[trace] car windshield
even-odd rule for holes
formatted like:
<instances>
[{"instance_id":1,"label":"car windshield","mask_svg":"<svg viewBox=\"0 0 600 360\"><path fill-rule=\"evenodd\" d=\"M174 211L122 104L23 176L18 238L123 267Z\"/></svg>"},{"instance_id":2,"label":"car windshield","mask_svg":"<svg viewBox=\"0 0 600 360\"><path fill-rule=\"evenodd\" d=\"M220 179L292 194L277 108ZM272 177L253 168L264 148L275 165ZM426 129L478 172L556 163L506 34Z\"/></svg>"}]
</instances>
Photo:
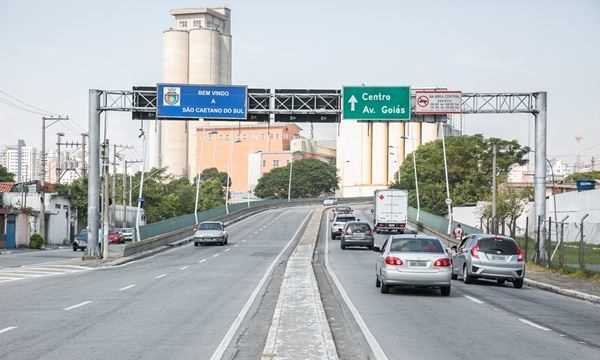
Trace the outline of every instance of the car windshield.
<instances>
[{"instance_id":1,"label":"car windshield","mask_svg":"<svg viewBox=\"0 0 600 360\"><path fill-rule=\"evenodd\" d=\"M392 241L390 250L391 252L422 253L443 253L444 251L440 241L434 238L393 238Z\"/></svg>"},{"instance_id":2,"label":"car windshield","mask_svg":"<svg viewBox=\"0 0 600 360\"><path fill-rule=\"evenodd\" d=\"M352 224L348 224L347 230L348 229L354 233L366 233L370 231L371 230L369 224L365 223L356 223Z\"/></svg>"},{"instance_id":3,"label":"car windshield","mask_svg":"<svg viewBox=\"0 0 600 360\"><path fill-rule=\"evenodd\" d=\"M222 225L219 223L203 223L199 225L199 230L222 230Z\"/></svg>"},{"instance_id":4,"label":"car windshield","mask_svg":"<svg viewBox=\"0 0 600 360\"><path fill-rule=\"evenodd\" d=\"M518 253L518 247L514 240L507 238L483 238L479 240L479 251L487 253L490 253L506 255L514 255Z\"/></svg>"},{"instance_id":5,"label":"car windshield","mask_svg":"<svg viewBox=\"0 0 600 360\"><path fill-rule=\"evenodd\" d=\"M351 212L351 209L348 207L338 207L337 209L336 207L336 212L343 213L347 213Z\"/></svg>"},{"instance_id":6,"label":"car windshield","mask_svg":"<svg viewBox=\"0 0 600 360\"><path fill-rule=\"evenodd\" d=\"M355 221L357 219L354 217L337 217L336 220L336 222L340 222L343 223L351 221Z\"/></svg>"}]
</instances>

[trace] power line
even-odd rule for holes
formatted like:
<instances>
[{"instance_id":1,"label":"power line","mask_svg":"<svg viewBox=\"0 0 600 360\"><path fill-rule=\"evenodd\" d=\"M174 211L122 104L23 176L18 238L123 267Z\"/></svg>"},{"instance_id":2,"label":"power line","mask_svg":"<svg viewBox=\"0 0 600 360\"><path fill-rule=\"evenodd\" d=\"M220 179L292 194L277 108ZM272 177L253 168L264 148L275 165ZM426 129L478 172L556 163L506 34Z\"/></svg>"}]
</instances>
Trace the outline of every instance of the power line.
<instances>
[{"instance_id":1,"label":"power line","mask_svg":"<svg viewBox=\"0 0 600 360\"><path fill-rule=\"evenodd\" d=\"M1 98L0 99L0 103L7 105L20 110L23 111L38 115L45 116L49 115L49 113L44 113L37 111L29 109L20 105L14 103L7 99Z\"/></svg>"},{"instance_id":2,"label":"power line","mask_svg":"<svg viewBox=\"0 0 600 360\"><path fill-rule=\"evenodd\" d=\"M42 112L47 115L56 115L55 113L31 104L24 101L7 92L0 89L0 93L3 94L8 97L14 101L16 101L27 107L34 109L34 110Z\"/></svg>"}]
</instances>

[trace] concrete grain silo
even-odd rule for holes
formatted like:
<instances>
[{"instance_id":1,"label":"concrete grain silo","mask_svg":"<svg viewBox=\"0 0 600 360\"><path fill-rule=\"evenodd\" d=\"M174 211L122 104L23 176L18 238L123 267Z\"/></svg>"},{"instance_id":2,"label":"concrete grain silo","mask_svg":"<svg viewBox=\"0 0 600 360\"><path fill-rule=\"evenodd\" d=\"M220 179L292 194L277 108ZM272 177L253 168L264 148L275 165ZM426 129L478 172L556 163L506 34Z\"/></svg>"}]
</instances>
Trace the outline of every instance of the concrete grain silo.
<instances>
[{"instance_id":1,"label":"concrete grain silo","mask_svg":"<svg viewBox=\"0 0 600 360\"><path fill-rule=\"evenodd\" d=\"M201 84L231 84L231 35L230 12L229 8L188 8L171 10L170 14L175 17L175 26L163 33L162 82ZM150 149L151 160L149 165L167 167L167 171L172 175L193 177L196 173L197 145L196 133L201 123L196 121L161 120L155 131L149 131L149 146L156 149Z\"/></svg>"}]
</instances>

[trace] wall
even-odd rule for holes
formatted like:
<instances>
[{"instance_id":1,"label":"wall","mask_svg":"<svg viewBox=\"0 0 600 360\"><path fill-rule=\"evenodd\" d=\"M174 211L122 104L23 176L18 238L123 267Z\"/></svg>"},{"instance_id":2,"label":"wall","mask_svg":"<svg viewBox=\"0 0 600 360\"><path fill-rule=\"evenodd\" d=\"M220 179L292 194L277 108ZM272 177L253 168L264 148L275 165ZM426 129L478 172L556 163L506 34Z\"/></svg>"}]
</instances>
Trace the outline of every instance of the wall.
<instances>
[{"instance_id":1,"label":"wall","mask_svg":"<svg viewBox=\"0 0 600 360\"><path fill-rule=\"evenodd\" d=\"M239 127L234 125L227 127L205 127L198 129L196 139L197 158L196 171L200 174L203 169L215 167L221 171L231 171L232 185L232 192L248 192L248 155L258 151L269 152L283 152L289 150L291 140L299 135L300 128L292 124L283 126L245 126ZM235 144L236 139L241 141ZM231 157L231 170L229 167Z\"/></svg>"}]
</instances>

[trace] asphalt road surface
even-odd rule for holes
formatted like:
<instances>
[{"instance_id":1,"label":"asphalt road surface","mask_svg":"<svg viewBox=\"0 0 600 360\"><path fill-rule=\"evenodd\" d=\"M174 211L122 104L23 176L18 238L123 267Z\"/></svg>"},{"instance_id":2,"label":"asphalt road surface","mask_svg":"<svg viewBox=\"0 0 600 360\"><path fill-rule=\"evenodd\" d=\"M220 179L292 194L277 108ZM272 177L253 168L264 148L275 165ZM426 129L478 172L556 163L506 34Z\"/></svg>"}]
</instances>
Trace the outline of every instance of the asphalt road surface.
<instances>
[{"instance_id":1,"label":"asphalt road surface","mask_svg":"<svg viewBox=\"0 0 600 360\"><path fill-rule=\"evenodd\" d=\"M438 289L393 289L391 294L383 295L375 285L374 273L376 253L366 250L340 250L339 240L330 240L329 220L323 219L321 238L327 241L329 266L336 275L371 334L389 359L600 359L600 306L533 288L514 289L511 284L501 286L483 281L468 285L453 280L451 297L441 297ZM358 218L372 220L371 216L366 207L357 209ZM376 245L382 245L386 235L376 235Z\"/></svg>"},{"instance_id":2,"label":"asphalt road surface","mask_svg":"<svg viewBox=\"0 0 600 360\"><path fill-rule=\"evenodd\" d=\"M208 359L222 347L232 325L279 254L291 240L309 213L309 208L290 208L264 212L228 227L230 245L197 247L187 245L125 266L79 272L58 277L31 279L0 284L0 359L22 360L33 359Z\"/></svg>"},{"instance_id":3,"label":"asphalt road surface","mask_svg":"<svg viewBox=\"0 0 600 360\"><path fill-rule=\"evenodd\" d=\"M10 250L6 253L0 254L0 270L8 268L21 266L25 265L57 262L80 257L84 254L82 251L75 252L70 248L58 248L60 249L38 250Z\"/></svg>"}]
</instances>

